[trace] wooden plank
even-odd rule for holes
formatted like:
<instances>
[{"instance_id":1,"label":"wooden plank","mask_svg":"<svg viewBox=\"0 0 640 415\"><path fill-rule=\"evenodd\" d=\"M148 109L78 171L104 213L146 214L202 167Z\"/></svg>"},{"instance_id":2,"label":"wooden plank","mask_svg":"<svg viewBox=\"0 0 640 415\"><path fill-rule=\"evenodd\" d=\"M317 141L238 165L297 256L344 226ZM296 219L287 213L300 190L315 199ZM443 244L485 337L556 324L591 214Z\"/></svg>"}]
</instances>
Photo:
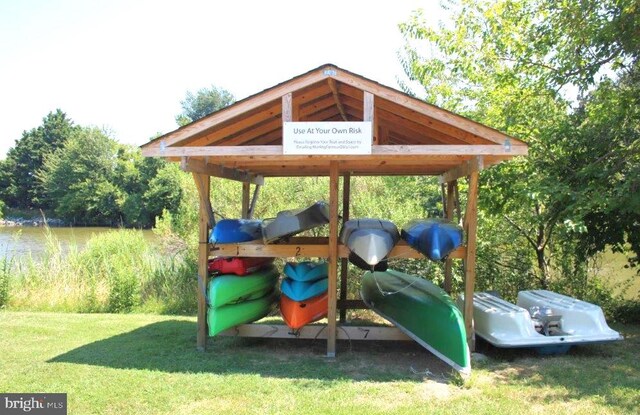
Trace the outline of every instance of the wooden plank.
<instances>
[{"instance_id":1,"label":"wooden plank","mask_svg":"<svg viewBox=\"0 0 640 415\"><path fill-rule=\"evenodd\" d=\"M340 100L339 91L338 93L338 88L334 79L332 78L327 78L328 83L330 90L331 90L334 101L343 120L344 121L349 121L343 106Z\"/></svg>"},{"instance_id":2,"label":"wooden plank","mask_svg":"<svg viewBox=\"0 0 640 415\"><path fill-rule=\"evenodd\" d=\"M477 207L478 183L479 173L475 171L470 174L467 205L465 212L465 232L467 240L467 247L464 265L465 270L464 311L465 326L468 344L471 351L475 351L475 337L473 321L473 297L475 284L476 268L477 227Z\"/></svg>"},{"instance_id":3,"label":"wooden plank","mask_svg":"<svg viewBox=\"0 0 640 415\"><path fill-rule=\"evenodd\" d=\"M372 147L372 155L303 155L297 156L291 155L283 156L282 146L272 145L274 146L219 146L189 147L170 147L163 150L154 148L143 148L141 153L145 156L178 157L191 156L229 157L239 160L244 157L250 160L270 159L279 156L283 160L325 159L334 160L364 160L368 158L385 157L415 158L425 156L449 156L454 155L469 156L492 155L497 156L514 157L520 155L526 155L528 151L525 146L513 146L510 151L499 145L380 145Z\"/></svg>"},{"instance_id":4,"label":"wooden plank","mask_svg":"<svg viewBox=\"0 0 640 415\"><path fill-rule=\"evenodd\" d=\"M336 330L337 284L338 248L338 208L339 186L339 168L338 161L332 161L330 165L329 200L329 256L328 285L328 311L327 318L328 322L327 329L327 357L335 357L336 349Z\"/></svg>"},{"instance_id":5,"label":"wooden plank","mask_svg":"<svg viewBox=\"0 0 640 415\"><path fill-rule=\"evenodd\" d=\"M290 92L282 96L282 122L290 122L293 120L292 101L292 93Z\"/></svg>"},{"instance_id":6,"label":"wooden plank","mask_svg":"<svg viewBox=\"0 0 640 415\"><path fill-rule=\"evenodd\" d=\"M455 204L455 187L457 187L457 180L454 180L447 183L446 200L446 207L445 216L449 221L453 220L453 215ZM445 260L445 267L444 290L450 294L452 289L452 267L453 265L451 256Z\"/></svg>"},{"instance_id":7,"label":"wooden plank","mask_svg":"<svg viewBox=\"0 0 640 415\"><path fill-rule=\"evenodd\" d=\"M265 179L261 176L253 174L243 171L215 164L209 163L203 160L199 160L192 157L183 156L181 160L181 168L183 171L202 174L210 176L214 176L236 181L257 184L263 184Z\"/></svg>"},{"instance_id":8,"label":"wooden plank","mask_svg":"<svg viewBox=\"0 0 640 415\"><path fill-rule=\"evenodd\" d=\"M206 341L208 336L206 315L207 311L205 292L206 291L208 275L208 258L209 254L208 243L210 225L210 221L205 212L212 207L205 202L210 200L210 180L209 176L198 174L193 174L195 180L201 184L198 189L200 203L199 216L199 237L198 260L198 277L197 300L198 304L197 319L197 349L201 351L206 351Z\"/></svg>"},{"instance_id":9,"label":"wooden plank","mask_svg":"<svg viewBox=\"0 0 640 415\"><path fill-rule=\"evenodd\" d=\"M329 334L328 325L318 324L304 326L298 331L294 331L285 325L279 324L269 324L260 323L256 324L246 324L240 325L225 331L218 334L220 336L271 338L310 339L329 339ZM336 327L337 329L337 339L344 340L363 340L392 341L409 341L411 339L395 327L385 326L346 326L340 325Z\"/></svg>"},{"instance_id":10,"label":"wooden plank","mask_svg":"<svg viewBox=\"0 0 640 415\"><path fill-rule=\"evenodd\" d=\"M483 158L480 156L476 156L470 160L465 162L458 166L446 172L439 177L439 183L441 184L450 182L458 179L464 177L469 176L473 172L480 172L483 168Z\"/></svg>"},{"instance_id":11,"label":"wooden plank","mask_svg":"<svg viewBox=\"0 0 640 415\"><path fill-rule=\"evenodd\" d=\"M363 121L372 122L374 117L374 95L364 90L363 97Z\"/></svg>"},{"instance_id":12,"label":"wooden plank","mask_svg":"<svg viewBox=\"0 0 640 415\"><path fill-rule=\"evenodd\" d=\"M329 258L329 238L325 237L295 237L290 239L288 243L266 244L259 240L250 242L233 244L218 244L211 247L211 255L220 256L281 257L285 258L302 257L314 257ZM412 248L404 241L400 241L392 250L389 255L389 258L406 258L423 259L424 256ZM451 258L463 259L466 251L464 246L456 249L448 256ZM347 258L349 254L349 249L344 245L338 244L338 257L343 258Z\"/></svg>"},{"instance_id":13,"label":"wooden plank","mask_svg":"<svg viewBox=\"0 0 640 415\"><path fill-rule=\"evenodd\" d=\"M242 183L242 190L241 213L241 218L247 219L249 214L250 202L250 183Z\"/></svg>"},{"instance_id":14,"label":"wooden plank","mask_svg":"<svg viewBox=\"0 0 640 415\"><path fill-rule=\"evenodd\" d=\"M222 244L212 245L210 251L211 255L220 256L276 257L290 258L299 257L312 257L329 258L329 238L325 237L317 237L311 238L299 237L297 238L291 238L288 243L266 244L259 240L250 242L233 244ZM425 259L423 255L409 246L405 241L400 241L392 250L389 255L389 258L402 258ZM466 248L462 246L453 251L449 256L450 258L459 259L465 258ZM338 244L338 258L347 258L349 254L349 249L344 245Z\"/></svg>"},{"instance_id":15,"label":"wooden plank","mask_svg":"<svg viewBox=\"0 0 640 415\"><path fill-rule=\"evenodd\" d=\"M351 177L348 173L343 176L342 213L343 223L349 220L350 214L350 195ZM346 301L347 297L348 281L348 269L349 263L347 258L341 258L340 290L340 299L339 303ZM346 308L340 306L340 322L343 323L346 321Z\"/></svg>"}]
</instances>

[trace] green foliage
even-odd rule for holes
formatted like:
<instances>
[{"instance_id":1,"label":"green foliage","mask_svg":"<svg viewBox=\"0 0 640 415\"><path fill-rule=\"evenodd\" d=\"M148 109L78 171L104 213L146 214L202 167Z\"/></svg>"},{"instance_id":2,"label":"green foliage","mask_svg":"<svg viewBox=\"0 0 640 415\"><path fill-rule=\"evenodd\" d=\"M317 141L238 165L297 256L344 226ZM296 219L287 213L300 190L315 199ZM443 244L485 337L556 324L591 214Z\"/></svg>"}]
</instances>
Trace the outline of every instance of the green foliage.
<instances>
[{"instance_id":1,"label":"green foliage","mask_svg":"<svg viewBox=\"0 0 640 415\"><path fill-rule=\"evenodd\" d=\"M183 126L221 109L233 103L235 99L229 91L212 85L210 88L203 88L194 93L188 91L185 98L181 103L183 112L176 116L176 121L178 125Z\"/></svg>"},{"instance_id":2,"label":"green foliage","mask_svg":"<svg viewBox=\"0 0 640 415\"><path fill-rule=\"evenodd\" d=\"M433 29L427 26L420 13L414 14L400 29L406 41L402 63L410 80L422 86L427 100L523 139L529 144L529 157L487 169L481 176L478 266L480 287L502 289L508 297L529 286L558 287L569 293L586 286L587 257L609 245L619 249L638 235L636 183L638 165L637 150L637 89L633 89L634 62L638 55L638 5L631 1L585 1L519 0L479 1L462 0L448 4L454 24ZM571 102L562 95L568 85L583 93L590 87L595 89L578 111L572 111ZM596 75L607 71L618 71L621 80L600 82Z\"/></svg>"},{"instance_id":3,"label":"green foliage","mask_svg":"<svg viewBox=\"0 0 640 415\"><path fill-rule=\"evenodd\" d=\"M13 259L7 258L0 259L0 301L4 292L4 305L13 309L19 309L76 312L121 312L140 311L179 314L193 314L196 309L195 280L197 262L186 255L184 245L173 239L158 237L156 242L150 242L138 230L114 230L94 235L88 242L84 250L80 251L73 244L65 254L52 231L48 233L47 248L44 256L36 261L27 256ZM10 285L12 294L9 299L8 290L2 291Z\"/></svg>"},{"instance_id":4,"label":"green foliage","mask_svg":"<svg viewBox=\"0 0 640 415\"><path fill-rule=\"evenodd\" d=\"M73 125L72 121L68 119L65 113L59 109L54 112L50 112L43 120L43 125L24 132L20 140L16 140L16 145L9 149L6 160L0 163L0 197L12 207L26 208L31 207L50 207L43 187L37 179L37 175L43 164L45 156L62 147L66 141L79 127Z\"/></svg>"}]
</instances>

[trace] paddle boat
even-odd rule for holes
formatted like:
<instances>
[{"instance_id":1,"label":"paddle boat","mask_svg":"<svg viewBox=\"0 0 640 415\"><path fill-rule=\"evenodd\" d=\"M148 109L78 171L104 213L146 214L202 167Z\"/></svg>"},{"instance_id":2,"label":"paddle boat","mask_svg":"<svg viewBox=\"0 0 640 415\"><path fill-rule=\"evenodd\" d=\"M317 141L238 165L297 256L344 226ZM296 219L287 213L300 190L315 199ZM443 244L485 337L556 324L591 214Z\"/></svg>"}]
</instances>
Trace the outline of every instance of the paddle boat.
<instances>
[{"instance_id":1,"label":"paddle boat","mask_svg":"<svg viewBox=\"0 0 640 415\"><path fill-rule=\"evenodd\" d=\"M381 267L375 267L384 260L396 244L400 238L398 230L395 224L387 220L373 219L366 218L364 219L354 219L346 221L343 226L339 238L341 243L347 246L350 250L350 254L349 258L350 262L362 269L382 271L386 269L386 260Z\"/></svg>"},{"instance_id":2,"label":"paddle boat","mask_svg":"<svg viewBox=\"0 0 640 415\"><path fill-rule=\"evenodd\" d=\"M209 240L210 243L238 243L251 241L262 238L261 220L241 219L223 219L218 221L211 232Z\"/></svg>"},{"instance_id":3,"label":"paddle boat","mask_svg":"<svg viewBox=\"0 0 640 415\"><path fill-rule=\"evenodd\" d=\"M436 261L442 260L454 250L463 244L463 231L461 227L448 221L443 219L433 218L434 219L416 220L410 222L401 229L401 237L412 247L430 259Z\"/></svg>"},{"instance_id":4,"label":"paddle boat","mask_svg":"<svg viewBox=\"0 0 640 415\"><path fill-rule=\"evenodd\" d=\"M476 334L494 346L502 348L534 348L542 354L558 354L567 352L571 346L594 343L602 343L622 340L622 335L608 327L602 310L599 306L564 295L545 290L528 290L518 292L517 304L513 304L491 293L483 292L474 293L473 311ZM462 309L465 297L461 296L458 300L458 305Z\"/></svg>"},{"instance_id":5,"label":"paddle boat","mask_svg":"<svg viewBox=\"0 0 640 415\"><path fill-rule=\"evenodd\" d=\"M262 231L264 243L271 243L281 239L286 238L310 229L329 223L329 207L325 202L319 201L308 207L303 209L282 211L277 214L276 218L270 219L265 219L262 223Z\"/></svg>"},{"instance_id":6,"label":"paddle boat","mask_svg":"<svg viewBox=\"0 0 640 415\"><path fill-rule=\"evenodd\" d=\"M426 279L392 270L384 272L365 272L362 282L360 293L365 304L382 317L390 321L415 341L464 375L469 374L471 370L469 349L467 344L465 327L462 315L453 300L441 289Z\"/></svg>"}]
</instances>

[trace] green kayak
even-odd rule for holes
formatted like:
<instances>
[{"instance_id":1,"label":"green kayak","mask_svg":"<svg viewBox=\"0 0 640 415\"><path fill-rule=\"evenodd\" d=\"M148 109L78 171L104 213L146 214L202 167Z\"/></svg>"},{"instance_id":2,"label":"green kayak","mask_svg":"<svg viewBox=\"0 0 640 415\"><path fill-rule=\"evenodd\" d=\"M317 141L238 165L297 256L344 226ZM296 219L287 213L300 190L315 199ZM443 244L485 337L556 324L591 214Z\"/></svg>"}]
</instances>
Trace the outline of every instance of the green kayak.
<instances>
[{"instance_id":1,"label":"green kayak","mask_svg":"<svg viewBox=\"0 0 640 415\"><path fill-rule=\"evenodd\" d=\"M278 294L277 290L271 290L268 294L261 298L242 302L234 304L229 304L214 308L209 308L207 315L208 328L210 336L214 336L219 333L234 326L255 321L267 315L278 298Z\"/></svg>"},{"instance_id":2,"label":"green kayak","mask_svg":"<svg viewBox=\"0 0 640 415\"><path fill-rule=\"evenodd\" d=\"M361 288L361 296L365 303L378 314L393 323L410 337L460 372L466 375L470 373L470 355L466 340L466 334L463 318L459 310L446 292L427 280L392 270L384 272L366 272L363 278Z\"/></svg>"},{"instance_id":3,"label":"green kayak","mask_svg":"<svg viewBox=\"0 0 640 415\"><path fill-rule=\"evenodd\" d=\"M208 292L208 302L210 307L214 308L229 304L241 302L247 300L258 298L271 291L278 281L279 273L274 267L269 267L245 276L229 275L222 275L214 277L209 283Z\"/></svg>"}]
</instances>

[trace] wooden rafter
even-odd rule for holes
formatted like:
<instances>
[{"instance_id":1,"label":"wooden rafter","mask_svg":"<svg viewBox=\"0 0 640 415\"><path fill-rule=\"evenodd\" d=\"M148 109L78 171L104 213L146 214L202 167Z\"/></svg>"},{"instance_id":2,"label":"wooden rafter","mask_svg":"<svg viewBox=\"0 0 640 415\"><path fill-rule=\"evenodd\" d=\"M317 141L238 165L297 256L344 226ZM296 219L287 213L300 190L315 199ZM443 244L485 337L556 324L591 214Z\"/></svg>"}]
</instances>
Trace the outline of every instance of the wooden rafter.
<instances>
[{"instance_id":1,"label":"wooden rafter","mask_svg":"<svg viewBox=\"0 0 640 415\"><path fill-rule=\"evenodd\" d=\"M447 183L469 175L474 172L480 172L483 168L483 156L477 156L461 164L446 172L438 178L440 184Z\"/></svg>"},{"instance_id":2,"label":"wooden rafter","mask_svg":"<svg viewBox=\"0 0 640 415\"><path fill-rule=\"evenodd\" d=\"M327 78L327 81L333 97L335 103L341 116L344 121L349 121L349 120L342 104L340 100L340 96L338 90L338 88L334 79L332 78Z\"/></svg>"}]
</instances>

